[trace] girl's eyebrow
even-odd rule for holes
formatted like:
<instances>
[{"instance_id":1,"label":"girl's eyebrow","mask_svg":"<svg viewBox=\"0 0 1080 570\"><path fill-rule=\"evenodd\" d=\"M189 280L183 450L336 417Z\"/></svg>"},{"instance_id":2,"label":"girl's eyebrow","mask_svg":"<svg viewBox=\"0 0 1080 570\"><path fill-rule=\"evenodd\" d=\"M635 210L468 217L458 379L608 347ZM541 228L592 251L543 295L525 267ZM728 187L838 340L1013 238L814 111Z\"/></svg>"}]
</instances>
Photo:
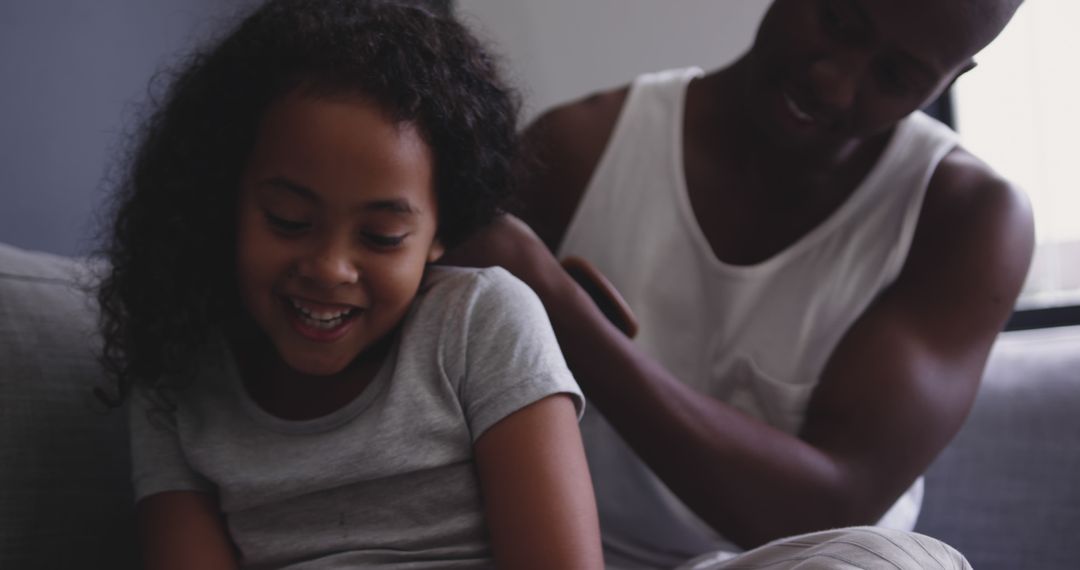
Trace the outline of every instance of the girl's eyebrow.
<instances>
[{"instance_id":1,"label":"girl's eyebrow","mask_svg":"<svg viewBox=\"0 0 1080 570\"><path fill-rule=\"evenodd\" d=\"M262 184L271 187L286 190L306 200L313 202L319 202L318 194L309 188L280 176L276 176L263 181Z\"/></svg>"},{"instance_id":2,"label":"girl's eyebrow","mask_svg":"<svg viewBox=\"0 0 1080 570\"><path fill-rule=\"evenodd\" d=\"M365 203L357 208L366 211L382 211L399 215L410 216L418 215L420 211L410 201L403 199L387 199L383 200L375 200ZM275 176L264 181L263 185L287 191L307 201L317 203L321 201L317 192L307 187L280 176Z\"/></svg>"},{"instance_id":3,"label":"girl's eyebrow","mask_svg":"<svg viewBox=\"0 0 1080 570\"><path fill-rule=\"evenodd\" d=\"M410 202L404 199L388 199L386 200L378 200L366 203L361 208L368 211L384 211L399 215L414 216L420 213Z\"/></svg>"}]
</instances>

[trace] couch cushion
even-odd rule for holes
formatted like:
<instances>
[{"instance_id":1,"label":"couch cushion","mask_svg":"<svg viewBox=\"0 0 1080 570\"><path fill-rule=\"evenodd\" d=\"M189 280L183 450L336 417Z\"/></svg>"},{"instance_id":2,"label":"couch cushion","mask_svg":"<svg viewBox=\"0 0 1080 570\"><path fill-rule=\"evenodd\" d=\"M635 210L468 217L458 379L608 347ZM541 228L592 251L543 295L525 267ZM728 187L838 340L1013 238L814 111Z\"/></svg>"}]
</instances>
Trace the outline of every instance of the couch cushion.
<instances>
[{"instance_id":1,"label":"couch cushion","mask_svg":"<svg viewBox=\"0 0 1080 570\"><path fill-rule=\"evenodd\" d=\"M90 281L86 266L67 258L28 252L0 244L0 568L134 568L135 546L124 413L119 410L107 414L91 393L94 387L106 384L95 354L99 345L93 296L82 288Z\"/></svg>"},{"instance_id":2,"label":"couch cushion","mask_svg":"<svg viewBox=\"0 0 1080 570\"><path fill-rule=\"evenodd\" d=\"M1080 523L1080 361L1080 326L1003 334L995 345L973 411L959 434L927 473L925 502L917 530L948 542L966 555L976 569L1075 568L1080 557L1080 540L1076 540Z\"/></svg>"}]
</instances>

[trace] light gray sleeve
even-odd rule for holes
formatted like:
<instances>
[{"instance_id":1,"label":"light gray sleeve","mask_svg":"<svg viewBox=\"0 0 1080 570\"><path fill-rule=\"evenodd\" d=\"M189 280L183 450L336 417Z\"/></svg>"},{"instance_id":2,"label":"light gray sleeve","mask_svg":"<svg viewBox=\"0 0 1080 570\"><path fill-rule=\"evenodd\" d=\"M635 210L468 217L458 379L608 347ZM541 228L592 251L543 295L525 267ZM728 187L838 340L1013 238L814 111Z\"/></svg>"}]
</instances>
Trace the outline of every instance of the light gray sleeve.
<instances>
[{"instance_id":1,"label":"light gray sleeve","mask_svg":"<svg viewBox=\"0 0 1080 570\"><path fill-rule=\"evenodd\" d=\"M479 273L477 286L466 313L468 321L464 342L465 368L458 391L474 442L490 427L505 417L530 404L554 394L566 394L572 398L580 420L584 407L584 399L565 362L542 303L528 286L501 268L490 268Z\"/></svg>"},{"instance_id":2,"label":"light gray sleeve","mask_svg":"<svg viewBox=\"0 0 1080 570\"><path fill-rule=\"evenodd\" d=\"M212 492L214 487L188 465L182 448L175 402L171 405L153 392L137 386L132 392L130 407L130 437L132 460L134 494L136 501L151 495L166 491L190 490Z\"/></svg>"}]
</instances>

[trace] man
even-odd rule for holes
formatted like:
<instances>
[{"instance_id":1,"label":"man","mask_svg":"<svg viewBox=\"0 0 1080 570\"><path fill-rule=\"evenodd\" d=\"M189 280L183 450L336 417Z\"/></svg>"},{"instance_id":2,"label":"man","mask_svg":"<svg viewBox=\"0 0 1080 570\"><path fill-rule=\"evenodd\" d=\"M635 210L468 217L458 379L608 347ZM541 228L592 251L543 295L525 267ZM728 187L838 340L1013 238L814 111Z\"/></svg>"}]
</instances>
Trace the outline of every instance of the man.
<instances>
[{"instance_id":1,"label":"man","mask_svg":"<svg viewBox=\"0 0 1080 570\"><path fill-rule=\"evenodd\" d=\"M957 431L972 404L990 347L1010 312L1031 259L1033 231L1029 205L1019 192L959 145L952 132L917 111L973 65L972 56L999 34L1020 0L776 0L765 16L752 49L731 66L703 76L695 69L642 76L634 84L548 111L525 134L542 167L527 180L525 220L551 250L588 259L615 284L642 323L635 343L619 334L521 225L507 219L476 239L462 258L502 264L533 286L545 303L568 361L593 406L581 424L598 497L608 564L628 568L671 567L701 552L747 548L781 537L827 528L875 524L911 530L921 501L921 474Z\"/></svg>"}]
</instances>

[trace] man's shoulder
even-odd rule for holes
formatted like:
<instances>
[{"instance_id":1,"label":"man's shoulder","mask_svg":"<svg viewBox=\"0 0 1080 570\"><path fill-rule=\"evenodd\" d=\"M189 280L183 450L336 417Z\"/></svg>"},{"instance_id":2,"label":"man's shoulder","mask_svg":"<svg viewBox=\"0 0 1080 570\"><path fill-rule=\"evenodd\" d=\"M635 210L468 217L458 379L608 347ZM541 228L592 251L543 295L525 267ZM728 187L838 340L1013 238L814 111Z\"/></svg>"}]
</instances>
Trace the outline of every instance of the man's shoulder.
<instances>
[{"instance_id":1,"label":"man's shoulder","mask_svg":"<svg viewBox=\"0 0 1080 570\"><path fill-rule=\"evenodd\" d=\"M944 157L936 168L928 186L926 210L937 219L955 218L973 223L991 223L1006 229L1013 226L1029 225L1031 217L1030 205L1023 191L992 169L989 165L961 146L957 146Z\"/></svg>"},{"instance_id":2,"label":"man's shoulder","mask_svg":"<svg viewBox=\"0 0 1080 570\"><path fill-rule=\"evenodd\" d=\"M587 154L598 156L605 146L617 122L633 86L655 85L686 84L690 79L702 76L704 72L696 67L669 69L640 75L631 82L609 89L594 92L586 96L556 106L544 112L532 122L525 132L527 139L537 143L549 142L558 143L557 149L578 149L587 148L593 151Z\"/></svg>"},{"instance_id":3,"label":"man's shoulder","mask_svg":"<svg viewBox=\"0 0 1080 570\"><path fill-rule=\"evenodd\" d=\"M905 273L900 276L913 284L934 282L939 286L994 288L1006 291L1019 288L1029 265L1033 248L1034 225L1030 204L1022 191L964 148L956 147L943 158L932 176L927 191Z\"/></svg>"},{"instance_id":4,"label":"man's shoulder","mask_svg":"<svg viewBox=\"0 0 1080 570\"><path fill-rule=\"evenodd\" d=\"M493 306L511 309L524 299L535 297L535 293L522 281L500 266L480 268L435 265L428 268L416 300L419 308L443 312L449 307L460 307L475 310L478 305L482 307Z\"/></svg>"},{"instance_id":5,"label":"man's shoulder","mask_svg":"<svg viewBox=\"0 0 1080 570\"><path fill-rule=\"evenodd\" d=\"M593 94L555 107L543 113L525 129L523 136L523 146L527 157L521 195L524 203L520 216L550 248L555 249L608 143L629 91L629 85Z\"/></svg>"},{"instance_id":6,"label":"man's shoulder","mask_svg":"<svg viewBox=\"0 0 1080 570\"><path fill-rule=\"evenodd\" d=\"M568 144L570 149L580 149L584 147L598 147L602 150L617 120L630 89L630 84L592 93L584 97L555 106L539 115L525 130L526 141L532 145L542 145L546 143L558 143L544 149L551 151L566 150Z\"/></svg>"}]
</instances>

